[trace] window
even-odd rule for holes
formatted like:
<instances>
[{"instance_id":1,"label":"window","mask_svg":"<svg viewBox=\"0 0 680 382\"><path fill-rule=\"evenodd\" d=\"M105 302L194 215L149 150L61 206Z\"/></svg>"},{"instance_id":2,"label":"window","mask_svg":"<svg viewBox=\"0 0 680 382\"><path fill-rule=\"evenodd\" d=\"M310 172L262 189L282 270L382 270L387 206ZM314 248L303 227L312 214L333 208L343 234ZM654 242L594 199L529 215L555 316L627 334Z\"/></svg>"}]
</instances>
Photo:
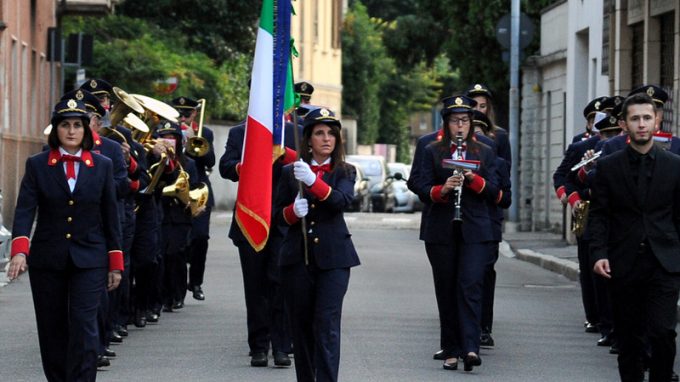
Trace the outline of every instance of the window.
<instances>
[{"instance_id":1,"label":"window","mask_svg":"<svg viewBox=\"0 0 680 382\"><path fill-rule=\"evenodd\" d=\"M643 84L643 79L644 59L643 55L644 51L644 32L643 23L641 22L631 26L632 37L631 56L631 83L633 88L637 87Z\"/></svg>"},{"instance_id":2,"label":"window","mask_svg":"<svg viewBox=\"0 0 680 382\"><path fill-rule=\"evenodd\" d=\"M341 49L341 36L343 4L342 0L332 0L332 38L331 45L332 49Z\"/></svg>"},{"instance_id":3,"label":"window","mask_svg":"<svg viewBox=\"0 0 680 382\"><path fill-rule=\"evenodd\" d=\"M659 17L660 31L660 85L669 95L669 100L664 107L662 131L671 131L673 119L673 112L672 108L673 102L673 79L675 59L674 44L674 22L675 16L674 12L669 12Z\"/></svg>"},{"instance_id":4,"label":"window","mask_svg":"<svg viewBox=\"0 0 680 382\"><path fill-rule=\"evenodd\" d=\"M611 20L611 16L612 10L613 0L604 0L603 3L602 45L601 62L601 75L609 75L609 59Z\"/></svg>"}]
</instances>

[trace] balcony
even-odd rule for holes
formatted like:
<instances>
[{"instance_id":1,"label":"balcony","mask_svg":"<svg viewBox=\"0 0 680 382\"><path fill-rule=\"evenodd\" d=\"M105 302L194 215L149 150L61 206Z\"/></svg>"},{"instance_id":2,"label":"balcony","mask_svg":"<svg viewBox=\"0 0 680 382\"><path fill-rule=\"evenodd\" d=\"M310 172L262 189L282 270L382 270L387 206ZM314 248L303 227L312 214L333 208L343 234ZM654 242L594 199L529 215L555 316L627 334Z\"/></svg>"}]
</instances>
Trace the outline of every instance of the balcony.
<instances>
[{"instance_id":1,"label":"balcony","mask_svg":"<svg viewBox=\"0 0 680 382\"><path fill-rule=\"evenodd\" d=\"M58 2L62 15L105 15L113 13L114 6L121 2L120 0L58 0Z\"/></svg>"}]
</instances>

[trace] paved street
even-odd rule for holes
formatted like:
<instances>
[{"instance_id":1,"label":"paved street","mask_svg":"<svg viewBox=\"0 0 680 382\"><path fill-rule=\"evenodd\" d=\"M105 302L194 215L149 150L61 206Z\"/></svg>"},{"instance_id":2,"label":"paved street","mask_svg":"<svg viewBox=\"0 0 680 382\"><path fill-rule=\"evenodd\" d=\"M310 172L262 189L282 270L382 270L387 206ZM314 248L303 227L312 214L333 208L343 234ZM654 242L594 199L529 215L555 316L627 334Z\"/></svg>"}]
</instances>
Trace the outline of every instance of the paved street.
<instances>
[{"instance_id":1,"label":"paved street","mask_svg":"<svg viewBox=\"0 0 680 382\"><path fill-rule=\"evenodd\" d=\"M350 215L353 239L364 264L353 271L344 309L340 379L346 381L447 381L464 378L477 381L617 381L615 357L595 345L598 335L583 333L583 317L578 286L564 277L519 260L502 257L497 267L499 273L494 334L497 345L495 349L482 351L483 365L470 374L442 370L440 361L431 360L432 353L438 349L438 323L430 269L416 230L406 229L369 228L370 224L381 225L359 215ZM188 297L186 307L177 313L164 313L159 324L140 329L130 327L130 337L121 345L111 345L119 356L97 376L104 381L295 381L294 369L250 368L246 339L244 298L240 267L236 251L227 237L226 215L214 216L205 286L206 300L200 303ZM0 289L0 380L43 381L28 280L25 276L17 282ZM390 215L394 218L413 219L412 215Z\"/></svg>"}]
</instances>

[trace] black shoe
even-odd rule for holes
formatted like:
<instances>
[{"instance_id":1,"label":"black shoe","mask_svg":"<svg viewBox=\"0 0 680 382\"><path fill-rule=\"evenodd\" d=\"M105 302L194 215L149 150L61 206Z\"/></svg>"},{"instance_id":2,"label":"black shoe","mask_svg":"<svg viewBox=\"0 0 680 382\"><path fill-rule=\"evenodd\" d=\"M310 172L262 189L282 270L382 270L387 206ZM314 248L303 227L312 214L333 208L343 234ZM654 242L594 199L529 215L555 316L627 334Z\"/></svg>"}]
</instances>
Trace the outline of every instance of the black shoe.
<instances>
[{"instance_id":1,"label":"black shoe","mask_svg":"<svg viewBox=\"0 0 680 382\"><path fill-rule=\"evenodd\" d=\"M124 338L114 331L113 330L110 334L109 332L109 341L112 343L122 343Z\"/></svg>"},{"instance_id":2,"label":"black shoe","mask_svg":"<svg viewBox=\"0 0 680 382\"><path fill-rule=\"evenodd\" d=\"M193 286L191 290L193 295L193 298L200 301L206 300L203 292L201 286Z\"/></svg>"},{"instance_id":3,"label":"black shoe","mask_svg":"<svg viewBox=\"0 0 680 382\"><path fill-rule=\"evenodd\" d=\"M136 310L135 315L133 322L134 326L139 328L143 328L146 326L147 322L145 312L141 311L137 311Z\"/></svg>"},{"instance_id":4,"label":"black shoe","mask_svg":"<svg viewBox=\"0 0 680 382\"><path fill-rule=\"evenodd\" d=\"M598 330L597 325L589 322L588 321L585 325L585 332L590 333L599 333L599 328Z\"/></svg>"},{"instance_id":5,"label":"black shoe","mask_svg":"<svg viewBox=\"0 0 680 382\"><path fill-rule=\"evenodd\" d=\"M464 358L464 371L468 372L473 370L474 365L475 366L479 366L483 363L482 362L481 358L477 355L466 355Z\"/></svg>"},{"instance_id":6,"label":"black shoe","mask_svg":"<svg viewBox=\"0 0 680 382\"><path fill-rule=\"evenodd\" d=\"M456 361L452 363L448 363L445 361L442 366L444 370L457 370L458 368L458 361L456 358Z\"/></svg>"},{"instance_id":7,"label":"black shoe","mask_svg":"<svg viewBox=\"0 0 680 382\"><path fill-rule=\"evenodd\" d=\"M164 312L173 312L173 309L172 304L164 304L162 310Z\"/></svg>"},{"instance_id":8,"label":"black shoe","mask_svg":"<svg viewBox=\"0 0 680 382\"><path fill-rule=\"evenodd\" d=\"M108 348L105 348L104 351L104 356L110 358L114 358L116 357L116 353Z\"/></svg>"},{"instance_id":9,"label":"black shoe","mask_svg":"<svg viewBox=\"0 0 680 382\"><path fill-rule=\"evenodd\" d=\"M481 335L480 342L480 346L483 347L494 347L495 345L494 339L492 337L490 333L482 333Z\"/></svg>"},{"instance_id":10,"label":"black shoe","mask_svg":"<svg viewBox=\"0 0 680 382\"><path fill-rule=\"evenodd\" d=\"M612 346L614 342L610 335L604 335L606 336L602 336L597 342L597 346Z\"/></svg>"},{"instance_id":11,"label":"black shoe","mask_svg":"<svg viewBox=\"0 0 680 382\"><path fill-rule=\"evenodd\" d=\"M447 358L445 353L444 350L440 350L433 354L433 359L438 360L444 360Z\"/></svg>"},{"instance_id":12,"label":"black shoe","mask_svg":"<svg viewBox=\"0 0 680 382\"><path fill-rule=\"evenodd\" d=\"M291 361L287 353L283 352L275 352L274 355L274 364L275 366L284 367L291 366Z\"/></svg>"},{"instance_id":13,"label":"black shoe","mask_svg":"<svg viewBox=\"0 0 680 382\"><path fill-rule=\"evenodd\" d=\"M115 329L114 330L115 332L122 337L127 337L129 334L127 328L124 326L119 326Z\"/></svg>"},{"instance_id":14,"label":"black shoe","mask_svg":"<svg viewBox=\"0 0 680 382\"><path fill-rule=\"evenodd\" d=\"M149 323L157 323L159 320L160 315L157 313L153 311L147 311L146 316L146 321Z\"/></svg>"},{"instance_id":15,"label":"black shoe","mask_svg":"<svg viewBox=\"0 0 680 382\"><path fill-rule=\"evenodd\" d=\"M680 377L675 372L674 370L672 373L671 382L678 382L680 381Z\"/></svg>"},{"instance_id":16,"label":"black shoe","mask_svg":"<svg viewBox=\"0 0 680 382\"><path fill-rule=\"evenodd\" d=\"M184 302L182 301L177 301L173 303L172 308L174 310L178 310L183 308L184 306Z\"/></svg>"},{"instance_id":17,"label":"black shoe","mask_svg":"<svg viewBox=\"0 0 680 382\"><path fill-rule=\"evenodd\" d=\"M268 358L266 353L262 352L256 352L252 354L251 361L250 363L252 367L266 367L268 364Z\"/></svg>"},{"instance_id":18,"label":"black shoe","mask_svg":"<svg viewBox=\"0 0 680 382\"><path fill-rule=\"evenodd\" d=\"M617 344L615 343L613 344L612 344L609 350L609 353L612 354L619 354L619 349Z\"/></svg>"},{"instance_id":19,"label":"black shoe","mask_svg":"<svg viewBox=\"0 0 680 382\"><path fill-rule=\"evenodd\" d=\"M99 355L97 358L97 368L110 366L110 362L109 358L103 355Z\"/></svg>"}]
</instances>

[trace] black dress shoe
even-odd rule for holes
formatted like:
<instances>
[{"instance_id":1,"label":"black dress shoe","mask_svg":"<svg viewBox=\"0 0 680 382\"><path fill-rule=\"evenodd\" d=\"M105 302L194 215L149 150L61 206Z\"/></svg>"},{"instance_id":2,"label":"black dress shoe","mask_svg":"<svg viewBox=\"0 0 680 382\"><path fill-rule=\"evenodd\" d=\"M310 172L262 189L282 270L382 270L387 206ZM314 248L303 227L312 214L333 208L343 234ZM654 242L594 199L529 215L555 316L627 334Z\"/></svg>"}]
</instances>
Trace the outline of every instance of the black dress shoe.
<instances>
[{"instance_id":1,"label":"black dress shoe","mask_svg":"<svg viewBox=\"0 0 680 382\"><path fill-rule=\"evenodd\" d=\"M599 331L598 327L594 324L589 322L587 322L585 326L585 332L590 333L598 333Z\"/></svg>"},{"instance_id":2,"label":"black dress shoe","mask_svg":"<svg viewBox=\"0 0 680 382\"><path fill-rule=\"evenodd\" d=\"M173 308L171 304L164 304L162 310L164 312L173 312Z\"/></svg>"},{"instance_id":3,"label":"black dress shoe","mask_svg":"<svg viewBox=\"0 0 680 382\"><path fill-rule=\"evenodd\" d=\"M475 366L480 366L482 363L481 358L477 355L466 355L464 358L464 371L468 372L473 370L474 365Z\"/></svg>"},{"instance_id":4,"label":"black dress shoe","mask_svg":"<svg viewBox=\"0 0 680 382\"><path fill-rule=\"evenodd\" d=\"M201 286L193 286L192 289L193 298L200 301L206 300L203 292Z\"/></svg>"},{"instance_id":5,"label":"black dress shoe","mask_svg":"<svg viewBox=\"0 0 680 382\"><path fill-rule=\"evenodd\" d=\"M118 327L114 329L115 332L122 337L127 337L129 334L127 328L119 325Z\"/></svg>"},{"instance_id":6,"label":"black dress shoe","mask_svg":"<svg viewBox=\"0 0 680 382\"><path fill-rule=\"evenodd\" d=\"M678 382L680 381L680 377L675 372L674 370L672 373L671 380L671 382Z\"/></svg>"},{"instance_id":7,"label":"black dress shoe","mask_svg":"<svg viewBox=\"0 0 680 382\"><path fill-rule=\"evenodd\" d=\"M252 367L266 367L268 363L268 358L266 353L262 352L256 352L252 354L251 361L250 363Z\"/></svg>"},{"instance_id":8,"label":"black dress shoe","mask_svg":"<svg viewBox=\"0 0 680 382\"><path fill-rule=\"evenodd\" d=\"M147 311L146 316L146 321L149 323L157 323L159 320L160 315L157 313L153 311Z\"/></svg>"},{"instance_id":9,"label":"black dress shoe","mask_svg":"<svg viewBox=\"0 0 680 382\"><path fill-rule=\"evenodd\" d=\"M458 368L458 362L456 359L456 361L451 363L447 363L446 360L443 364L443 369L448 370L457 370Z\"/></svg>"},{"instance_id":10,"label":"black dress shoe","mask_svg":"<svg viewBox=\"0 0 680 382\"><path fill-rule=\"evenodd\" d=\"M112 343L122 343L124 338L114 331L113 330L110 334L109 332L109 341Z\"/></svg>"},{"instance_id":11,"label":"black dress shoe","mask_svg":"<svg viewBox=\"0 0 680 382\"><path fill-rule=\"evenodd\" d=\"M615 343L613 344L612 344L609 350L609 353L612 354L619 354L619 349L617 344Z\"/></svg>"},{"instance_id":12,"label":"black dress shoe","mask_svg":"<svg viewBox=\"0 0 680 382\"><path fill-rule=\"evenodd\" d=\"M103 355L109 358L114 358L116 357L116 353L108 348L106 348L104 349L104 353Z\"/></svg>"},{"instance_id":13,"label":"black dress shoe","mask_svg":"<svg viewBox=\"0 0 680 382\"><path fill-rule=\"evenodd\" d=\"M597 342L597 346L612 346L614 341L610 335L604 335L606 336L602 336Z\"/></svg>"},{"instance_id":14,"label":"black dress shoe","mask_svg":"<svg viewBox=\"0 0 680 382\"><path fill-rule=\"evenodd\" d=\"M184 302L182 301L177 301L173 303L172 308L174 310L178 310L183 308L184 306Z\"/></svg>"},{"instance_id":15,"label":"black dress shoe","mask_svg":"<svg viewBox=\"0 0 680 382\"><path fill-rule=\"evenodd\" d=\"M291 361L287 353L283 352L275 352L274 355L274 364L275 366L284 367L291 366Z\"/></svg>"},{"instance_id":16,"label":"black dress shoe","mask_svg":"<svg viewBox=\"0 0 680 382\"><path fill-rule=\"evenodd\" d=\"M480 342L480 346L489 348L495 346L495 342L490 333L482 333L481 335Z\"/></svg>"},{"instance_id":17,"label":"black dress shoe","mask_svg":"<svg viewBox=\"0 0 680 382\"><path fill-rule=\"evenodd\" d=\"M109 358L103 355L99 355L97 358L97 368L110 366L110 362Z\"/></svg>"},{"instance_id":18,"label":"black dress shoe","mask_svg":"<svg viewBox=\"0 0 680 382\"><path fill-rule=\"evenodd\" d=\"M137 311L134 318L133 323L136 327L141 328L145 327L147 323L146 316L145 312L141 311Z\"/></svg>"},{"instance_id":19,"label":"black dress shoe","mask_svg":"<svg viewBox=\"0 0 680 382\"><path fill-rule=\"evenodd\" d=\"M447 358L445 353L444 350L440 350L433 354L433 359L438 360L444 360Z\"/></svg>"}]
</instances>

